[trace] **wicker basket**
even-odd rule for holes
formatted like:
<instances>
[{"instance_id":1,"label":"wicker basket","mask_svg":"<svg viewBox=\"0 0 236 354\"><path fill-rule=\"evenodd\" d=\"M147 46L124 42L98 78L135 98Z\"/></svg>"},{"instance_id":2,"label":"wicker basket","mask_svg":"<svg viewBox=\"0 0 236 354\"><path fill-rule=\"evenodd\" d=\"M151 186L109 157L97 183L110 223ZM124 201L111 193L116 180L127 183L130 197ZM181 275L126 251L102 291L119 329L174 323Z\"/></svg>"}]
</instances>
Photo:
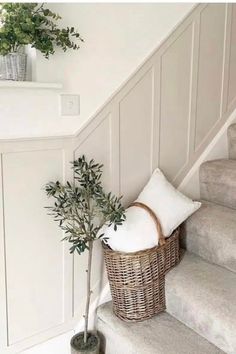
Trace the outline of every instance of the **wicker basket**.
<instances>
[{"instance_id":1,"label":"wicker basket","mask_svg":"<svg viewBox=\"0 0 236 354\"><path fill-rule=\"evenodd\" d=\"M113 310L116 316L125 321L132 322L143 321L165 310L165 273L178 263L179 259L179 230L175 231L166 241L163 235L161 225L158 218L150 208L144 204L136 202L130 205L144 208L150 215L154 221L159 235L159 245L155 247L138 252L128 253L113 251L107 246L103 244L104 254L107 272L110 285L113 302Z\"/></svg>"},{"instance_id":2,"label":"wicker basket","mask_svg":"<svg viewBox=\"0 0 236 354\"><path fill-rule=\"evenodd\" d=\"M165 251L164 249L165 255L165 273L166 273L172 268L178 264L180 260L180 253L179 236L180 230L178 227L172 234L171 236L166 239L165 246Z\"/></svg>"}]
</instances>

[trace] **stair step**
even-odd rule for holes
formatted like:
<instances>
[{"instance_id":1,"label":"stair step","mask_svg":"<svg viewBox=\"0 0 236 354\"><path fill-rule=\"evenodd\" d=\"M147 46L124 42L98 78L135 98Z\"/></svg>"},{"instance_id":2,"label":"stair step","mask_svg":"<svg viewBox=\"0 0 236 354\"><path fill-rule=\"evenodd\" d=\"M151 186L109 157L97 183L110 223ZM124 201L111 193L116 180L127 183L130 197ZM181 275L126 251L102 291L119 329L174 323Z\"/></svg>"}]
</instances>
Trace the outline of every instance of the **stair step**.
<instances>
[{"instance_id":1,"label":"stair step","mask_svg":"<svg viewBox=\"0 0 236 354\"><path fill-rule=\"evenodd\" d=\"M200 191L201 199L209 201L215 203L223 205L230 208L236 209L236 160L220 159L218 160L208 161L202 164L200 168Z\"/></svg>"},{"instance_id":2,"label":"stair step","mask_svg":"<svg viewBox=\"0 0 236 354\"><path fill-rule=\"evenodd\" d=\"M180 322L165 312L164 312L153 318L143 322L133 323L127 323L120 320L113 314L111 301L99 307L98 312L98 329L103 335L105 339L103 345L105 354L188 354L192 353L197 354L219 354L223 352Z\"/></svg>"},{"instance_id":3,"label":"stair step","mask_svg":"<svg viewBox=\"0 0 236 354\"><path fill-rule=\"evenodd\" d=\"M229 354L236 354L236 337L235 333L236 323L236 274L219 266L208 263L199 257L191 253L186 252L183 257L179 265L167 274L166 279L166 289L167 311L173 316L224 351Z\"/></svg>"},{"instance_id":4,"label":"stair step","mask_svg":"<svg viewBox=\"0 0 236 354\"><path fill-rule=\"evenodd\" d=\"M202 201L202 207L195 213L184 223L181 234L181 245L189 251L195 253L208 261L224 267L232 271L236 272L236 210L212 203Z\"/></svg>"},{"instance_id":5,"label":"stair step","mask_svg":"<svg viewBox=\"0 0 236 354\"><path fill-rule=\"evenodd\" d=\"M236 159L236 124L232 124L228 129L228 138L229 154L229 158L232 159Z\"/></svg>"}]
</instances>

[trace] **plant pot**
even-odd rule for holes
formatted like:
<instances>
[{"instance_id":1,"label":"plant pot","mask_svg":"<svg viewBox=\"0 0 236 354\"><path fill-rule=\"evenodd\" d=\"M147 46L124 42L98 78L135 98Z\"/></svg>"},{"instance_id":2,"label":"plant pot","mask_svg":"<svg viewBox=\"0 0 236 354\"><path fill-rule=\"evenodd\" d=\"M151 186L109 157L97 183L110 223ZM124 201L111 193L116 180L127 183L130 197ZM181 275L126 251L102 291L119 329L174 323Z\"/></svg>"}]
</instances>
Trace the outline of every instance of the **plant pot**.
<instances>
[{"instance_id":1,"label":"plant pot","mask_svg":"<svg viewBox=\"0 0 236 354\"><path fill-rule=\"evenodd\" d=\"M10 53L4 56L0 56L0 80L25 81L26 77L26 75L27 55L24 53L13 52L15 53Z\"/></svg>"},{"instance_id":2,"label":"plant pot","mask_svg":"<svg viewBox=\"0 0 236 354\"><path fill-rule=\"evenodd\" d=\"M99 354L100 352L100 339L98 335L94 332L89 332L88 335L87 345L85 347L84 344L83 340L84 334L84 332L80 332L72 337L70 344L71 344L71 354Z\"/></svg>"}]
</instances>

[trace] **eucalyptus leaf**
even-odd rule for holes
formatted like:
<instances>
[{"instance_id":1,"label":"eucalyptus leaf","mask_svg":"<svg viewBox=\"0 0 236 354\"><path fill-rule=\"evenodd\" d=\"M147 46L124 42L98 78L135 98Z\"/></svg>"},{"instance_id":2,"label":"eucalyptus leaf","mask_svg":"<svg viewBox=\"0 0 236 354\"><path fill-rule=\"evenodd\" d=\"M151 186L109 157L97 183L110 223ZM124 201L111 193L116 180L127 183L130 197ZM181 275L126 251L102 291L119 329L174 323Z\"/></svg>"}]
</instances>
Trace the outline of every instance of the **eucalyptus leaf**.
<instances>
[{"instance_id":1,"label":"eucalyptus leaf","mask_svg":"<svg viewBox=\"0 0 236 354\"><path fill-rule=\"evenodd\" d=\"M57 14L53 13L50 9L44 8L45 4L43 3L0 3L0 55L6 55L12 52L17 52L23 45L30 45L38 50L48 59L50 55L54 55L56 47L58 47L65 51L69 49L77 50L80 48L79 43L84 42L78 31L76 31L74 27L60 28L56 22L62 18Z\"/></svg>"}]
</instances>

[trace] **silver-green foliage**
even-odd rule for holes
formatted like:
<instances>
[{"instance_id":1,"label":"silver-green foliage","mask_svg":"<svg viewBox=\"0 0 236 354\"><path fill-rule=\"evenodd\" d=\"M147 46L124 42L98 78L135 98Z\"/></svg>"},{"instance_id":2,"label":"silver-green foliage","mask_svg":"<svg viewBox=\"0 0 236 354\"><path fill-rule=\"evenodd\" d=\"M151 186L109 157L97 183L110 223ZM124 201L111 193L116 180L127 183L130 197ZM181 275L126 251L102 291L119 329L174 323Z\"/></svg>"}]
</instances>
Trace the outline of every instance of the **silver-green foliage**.
<instances>
[{"instance_id":1,"label":"silver-green foliage","mask_svg":"<svg viewBox=\"0 0 236 354\"><path fill-rule=\"evenodd\" d=\"M71 245L70 251L72 254L75 250L80 254L89 248L89 242L97 239L103 236L101 230L104 225L110 226L113 224L115 230L125 219L125 212L121 202L121 197L119 198L110 193L106 193L103 188L101 183L102 169L103 165L95 163L94 160L87 162L84 155L73 162L72 167L74 171L74 175L75 183L68 182L64 185L58 181L48 183L45 188L47 195L54 198L55 202L53 206L49 207L50 213L64 231L66 235L63 240L67 240Z\"/></svg>"}]
</instances>

